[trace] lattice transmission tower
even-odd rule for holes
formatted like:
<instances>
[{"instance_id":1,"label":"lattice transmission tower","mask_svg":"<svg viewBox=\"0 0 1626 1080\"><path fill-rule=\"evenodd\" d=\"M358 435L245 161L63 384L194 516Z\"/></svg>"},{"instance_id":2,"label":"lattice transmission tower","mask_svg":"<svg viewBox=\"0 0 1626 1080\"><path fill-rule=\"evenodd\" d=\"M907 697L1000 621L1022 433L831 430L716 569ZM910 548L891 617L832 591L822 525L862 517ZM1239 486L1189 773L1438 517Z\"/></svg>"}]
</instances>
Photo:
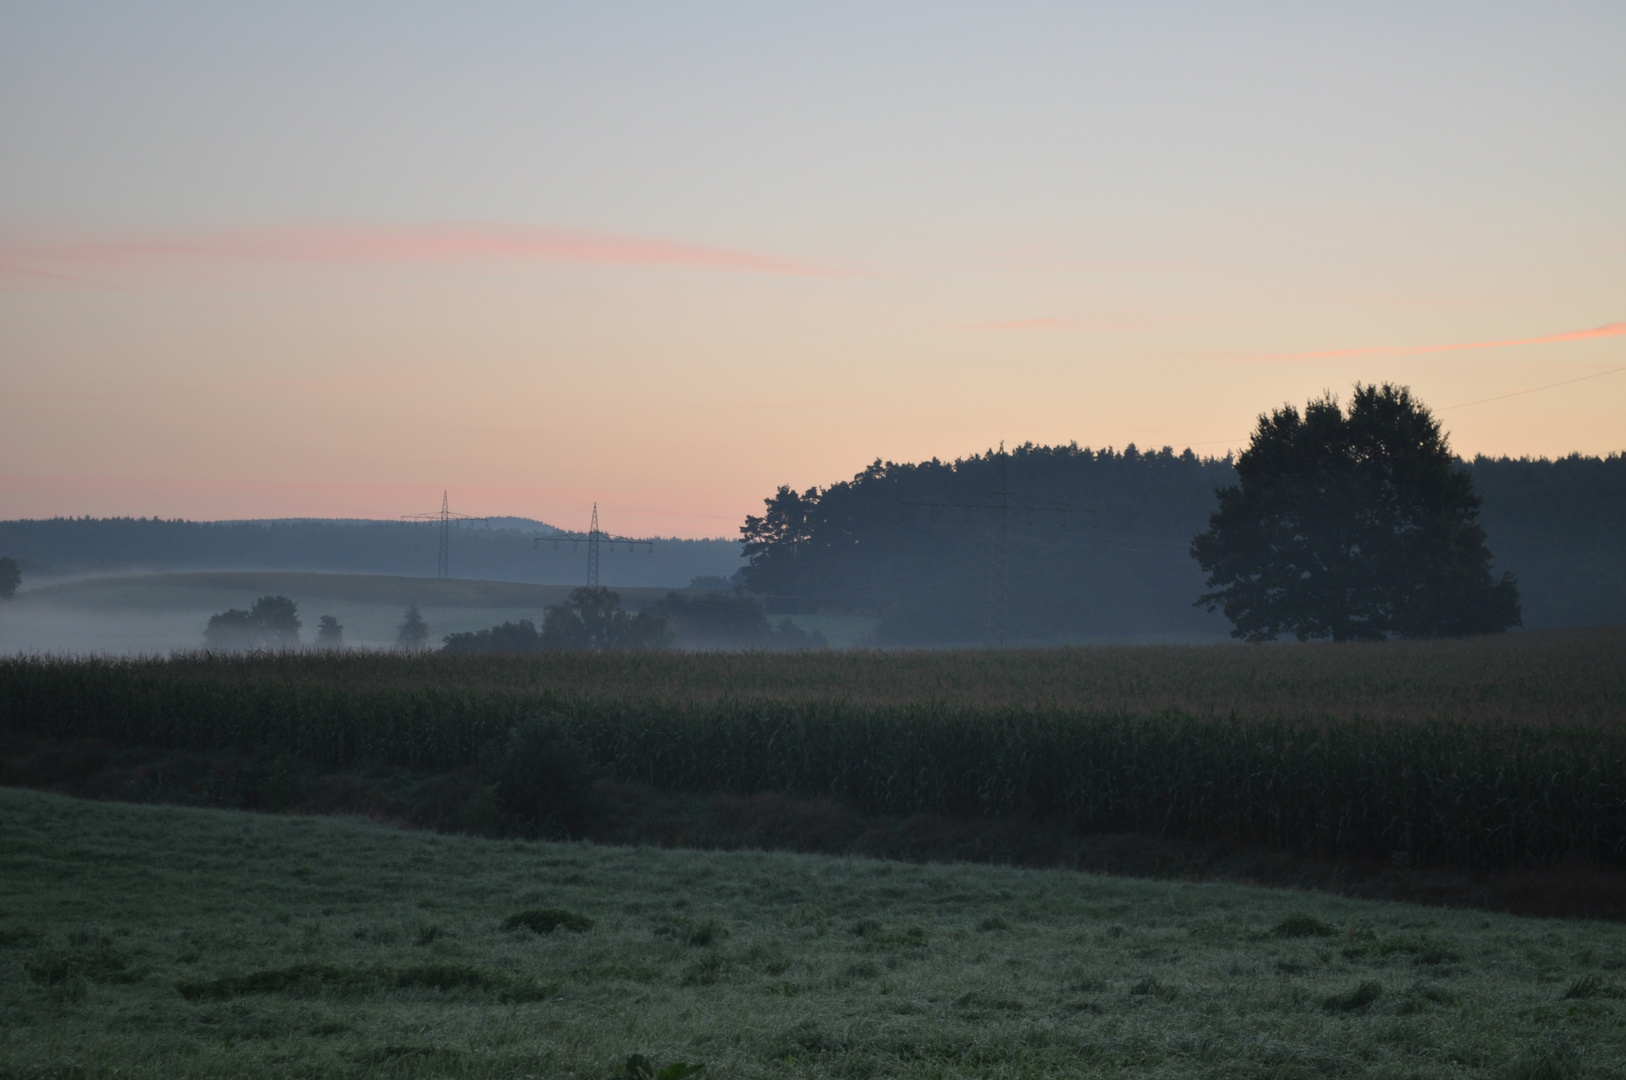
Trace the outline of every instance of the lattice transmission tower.
<instances>
[{"instance_id":1,"label":"lattice transmission tower","mask_svg":"<svg viewBox=\"0 0 1626 1080\"><path fill-rule=\"evenodd\" d=\"M627 543L629 553L638 545L646 546L652 555L655 538L636 538L610 534L600 530L596 501L592 510L590 527L587 532L561 531L551 536L538 536L533 539L533 549L540 549L545 541L551 543L556 551L562 542L569 542L575 551L577 544L587 544L587 564L586 585L596 588L599 584L600 544L609 544L612 553L617 543Z\"/></svg>"},{"instance_id":2,"label":"lattice transmission tower","mask_svg":"<svg viewBox=\"0 0 1626 1080\"><path fill-rule=\"evenodd\" d=\"M448 492L443 490L443 501L439 511L407 515L402 515L402 520L417 521L439 521L437 572L437 578L449 578L450 530L453 523L472 522L486 522L490 519L450 512Z\"/></svg>"}]
</instances>

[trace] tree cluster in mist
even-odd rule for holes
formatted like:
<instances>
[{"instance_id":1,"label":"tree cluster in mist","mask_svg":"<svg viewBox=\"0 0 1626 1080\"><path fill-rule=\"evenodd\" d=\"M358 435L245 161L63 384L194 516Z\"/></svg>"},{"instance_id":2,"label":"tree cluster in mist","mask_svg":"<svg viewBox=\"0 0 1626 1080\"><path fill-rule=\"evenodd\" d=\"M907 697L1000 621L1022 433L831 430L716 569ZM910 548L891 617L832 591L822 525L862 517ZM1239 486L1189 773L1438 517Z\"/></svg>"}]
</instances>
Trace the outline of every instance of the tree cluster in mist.
<instances>
[{"instance_id":1,"label":"tree cluster in mist","mask_svg":"<svg viewBox=\"0 0 1626 1080\"><path fill-rule=\"evenodd\" d=\"M741 529L749 564L741 578L774 611L870 613L879 616L878 644L950 644L983 641L999 588L1007 590L1010 636L1032 640L1228 634L1229 621L1192 605L1206 591L1203 571L1190 555L1191 542L1218 507L1216 491L1237 484L1236 460L1162 450L1150 452L1025 444L1002 456L994 450L949 462L875 463L849 480L800 492L782 486ZM1498 575L1510 571L1520 585L1523 625L1531 629L1626 623L1626 457L1457 461L1483 502L1479 515ZM992 510L1003 496L1010 509ZM996 572L1001 548L1006 572Z\"/></svg>"}]
</instances>

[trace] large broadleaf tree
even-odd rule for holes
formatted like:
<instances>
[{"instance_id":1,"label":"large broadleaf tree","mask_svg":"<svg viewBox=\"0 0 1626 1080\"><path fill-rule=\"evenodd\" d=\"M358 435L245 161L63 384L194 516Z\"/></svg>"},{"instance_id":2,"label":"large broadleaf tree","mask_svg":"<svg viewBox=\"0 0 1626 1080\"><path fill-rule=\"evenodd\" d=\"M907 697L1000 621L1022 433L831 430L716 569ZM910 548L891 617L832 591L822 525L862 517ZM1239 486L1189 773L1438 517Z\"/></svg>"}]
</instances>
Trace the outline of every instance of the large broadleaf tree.
<instances>
[{"instance_id":1,"label":"large broadleaf tree","mask_svg":"<svg viewBox=\"0 0 1626 1080\"><path fill-rule=\"evenodd\" d=\"M1196 604L1226 614L1236 637L1263 642L1289 633L1298 639L1373 640L1499 632L1520 624L1520 601L1512 574L1494 575L1470 475L1452 453L1438 420L1402 386L1357 386L1346 410L1331 394L1309 402L1302 414L1291 404L1260 418L1250 444L1237 461L1238 484L1221 489L1208 530L1194 538L1191 552L1208 575L1208 589Z\"/></svg>"}]
</instances>

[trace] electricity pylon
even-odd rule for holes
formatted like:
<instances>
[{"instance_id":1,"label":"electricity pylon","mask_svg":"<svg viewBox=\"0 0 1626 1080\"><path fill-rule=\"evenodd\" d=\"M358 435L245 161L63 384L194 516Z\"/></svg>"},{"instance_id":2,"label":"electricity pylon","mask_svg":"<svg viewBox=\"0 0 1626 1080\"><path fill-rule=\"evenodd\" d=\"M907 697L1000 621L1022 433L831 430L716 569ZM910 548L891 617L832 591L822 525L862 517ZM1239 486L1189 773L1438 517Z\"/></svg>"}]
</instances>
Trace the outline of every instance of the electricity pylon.
<instances>
[{"instance_id":1,"label":"electricity pylon","mask_svg":"<svg viewBox=\"0 0 1626 1080\"><path fill-rule=\"evenodd\" d=\"M902 501L900 507L919 506L931 508L933 521L944 508L964 510L968 523L976 512L987 513L991 525L988 538L988 574L985 604L985 640L989 645L1005 646L1008 631L1009 582L1008 537L1011 511L1023 511L1029 525L1033 525L1036 514L1056 514L1058 528L1065 526L1067 513L1097 513L1097 510L1052 500L1026 497L1011 491L1008 479L1008 456L1002 440L996 458L998 487L988 495L988 501L979 503L920 501Z\"/></svg>"},{"instance_id":2,"label":"electricity pylon","mask_svg":"<svg viewBox=\"0 0 1626 1080\"><path fill-rule=\"evenodd\" d=\"M588 563L586 584L594 589L599 585L600 543L608 543L612 552L617 543L627 543L629 552L637 545L646 545L652 555L655 538L637 538L608 534L599 529L596 501L593 506L589 532L561 531L550 537L534 537L533 549L540 549L544 541L551 542L556 551L561 542L570 542L574 551L578 543L585 543L587 547Z\"/></svg>"},{"instance_id":3,"label":"electricity pylon","mask_svg":"<svg viewBox=\"0 0 1626 1080\"><path fill-rule=\"evenodd\" d=\"M439 511L401 516L403 520L430 521L439 521L439 538L437 568L437 578L449 578L449 536L452 522L475 521L487 521L489 519L454 513L449 510L448 492L443 490L443 502Z\"/></svg>"}]
</instances>

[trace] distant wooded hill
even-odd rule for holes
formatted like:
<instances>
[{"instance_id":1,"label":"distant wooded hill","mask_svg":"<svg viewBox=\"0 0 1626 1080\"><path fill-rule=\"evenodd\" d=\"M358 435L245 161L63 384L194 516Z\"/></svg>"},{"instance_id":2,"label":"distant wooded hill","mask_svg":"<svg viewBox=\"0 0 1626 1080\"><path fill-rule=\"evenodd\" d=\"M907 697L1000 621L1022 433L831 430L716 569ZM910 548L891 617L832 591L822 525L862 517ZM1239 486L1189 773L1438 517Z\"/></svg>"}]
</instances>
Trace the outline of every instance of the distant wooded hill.
<instances>
[{"instance_id":1,"label":"distant wooded hill","mask_svg":"<svg viewBox=\"0 0 1626 1080\"><path fill-rule=\"evenodd\" d=\"M1026 445L1006 457L1009 638L1013 640L1200 639L1228 634L1228 622L1191 606L1204 581L1188 550L1191 537L1206 527L1216 488L1236 480L1231 461L1163 451L1151 453ZM782 493L752 530L762 547L745 576L775 611L879 614L879 644L973 643L984 638L996 513L986 510L1001 489L998 455L983 454L951 462L880 463L822 491ZM214 523L126 519L55 519L0 522L0 552L22 562L26 587L46 574L141 570L301 570L434 576L438 526L402 522L293 520ZM1478 459L1466 464L1484 501L1481 519L1498 566L1517 575L1527 629L1626 624L1626 456L1548 460ZM455 578L575 585L585 574L585 552L565 544L533 550L532 537L555 531L544 523L512 519L453 531L450 563ZM738 540L664 540L647 550L605 552L601 580L620 586L678 587L703 574L727 577L743 565Z\"/></svg>"},{"instance_id":2,"label":"distant wooded hill","mask_svg":"<svg viewBox=\"0 0 1626 1080\"><path fill-rule=\"evenodd\" d=\"M22 563L25 587L43 576L140 570L293 570L433 577L437 569L438 523L355 520L271 520L232 522L195 522L179 520L78 518L0 522L0 552ZM544 543L536 550L532 537L555 534L554 527L523 519L504 519L492 524L454 527L449 540L452 577L548 584L581 584L585 578L586 545ZM602 547L601 580L609 586L685 587L697 575L729 576L742 566L737 540L658 540L653 550Z\"/></svg>"},{"instance_id":3,"label":"distant wooded hill","mask_svg":"<svg viewBox=\"0 0 1626 1080\"><path fill-rule=\"evenodd\" d=\"M1012 507L1004 515L1008 635L1013 640L1200 638L1229 633L1228 622L1191 606L1203 589L1203 574L1188 554L1191 537L1206 528L1216 488L1236 481L1231 461L1163 451L1151 453L1026 445L1003 457L987 453L952 462L876 463L851 480L800 494L782 489L763 516L748 523L754 562L744 573L750 586L782 610L870 610L883 617L876 638L881 643L981 641L990 611L997 611L999 512L987 509L1005 499ZM1466 464L1485 503L1481 518L1499 569L1511 569L1518 580L1528 629L1626 623L1626 457L1543 460L1479 459Z\"/></svg>"}]
</instances>

